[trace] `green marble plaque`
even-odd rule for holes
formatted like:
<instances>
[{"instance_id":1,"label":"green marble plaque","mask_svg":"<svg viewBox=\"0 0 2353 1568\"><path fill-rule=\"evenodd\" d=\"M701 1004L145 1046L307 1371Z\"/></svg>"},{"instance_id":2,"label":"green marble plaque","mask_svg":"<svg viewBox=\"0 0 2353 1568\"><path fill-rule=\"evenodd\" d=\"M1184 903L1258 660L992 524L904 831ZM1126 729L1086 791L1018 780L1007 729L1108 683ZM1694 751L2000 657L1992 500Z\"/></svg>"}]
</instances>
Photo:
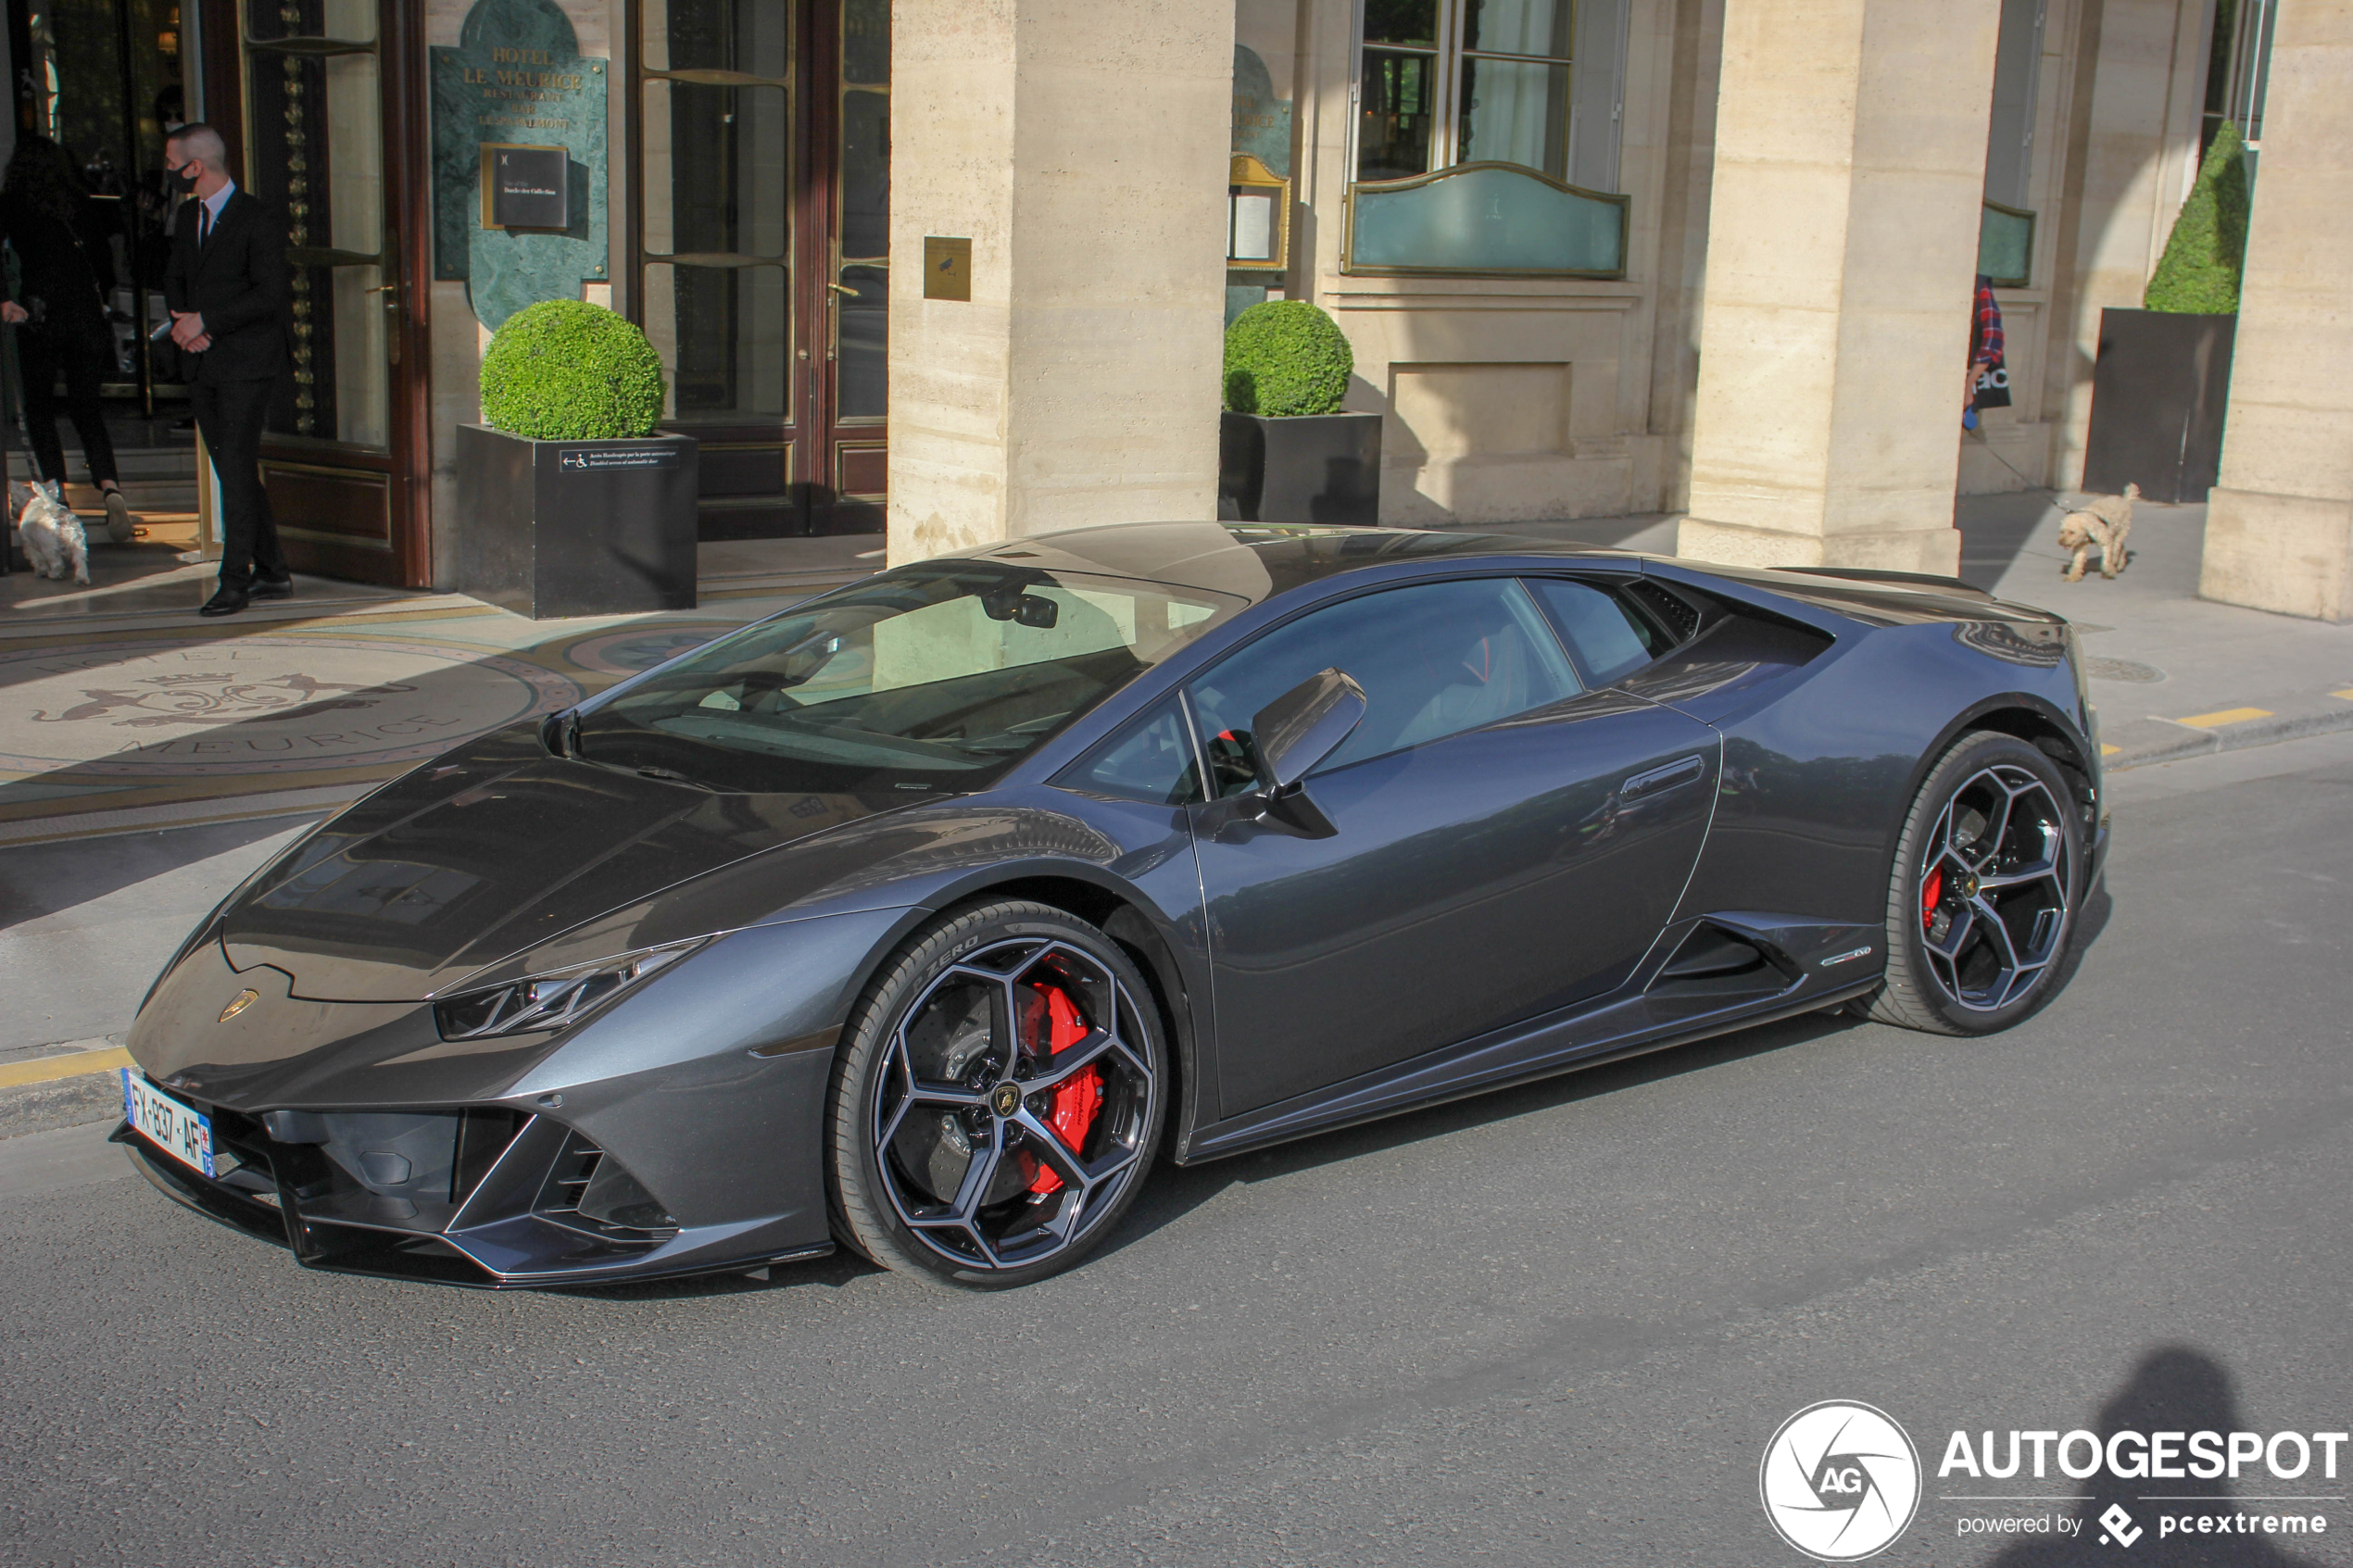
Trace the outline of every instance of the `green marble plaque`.
<instances>
[{"instance_id":1,"label":"green marble plaque","mask_svg":"<svg viewBox=\"0 0 2353 1568\"><path fill-rule=\"evenodd\" d=\"M608 261L607 60L580 56L572 21L553 0L477 0L461 26L459 44L432 48L434 192L434 277L467 282L471 307L484 324L495 330L523 307L547 298L578 296L582 282L605 280ZM510 231L484 228L481 189L482 148L486 143L563 147L568 155L571 223L566 230Z\"/></svg>"}]
</instances>

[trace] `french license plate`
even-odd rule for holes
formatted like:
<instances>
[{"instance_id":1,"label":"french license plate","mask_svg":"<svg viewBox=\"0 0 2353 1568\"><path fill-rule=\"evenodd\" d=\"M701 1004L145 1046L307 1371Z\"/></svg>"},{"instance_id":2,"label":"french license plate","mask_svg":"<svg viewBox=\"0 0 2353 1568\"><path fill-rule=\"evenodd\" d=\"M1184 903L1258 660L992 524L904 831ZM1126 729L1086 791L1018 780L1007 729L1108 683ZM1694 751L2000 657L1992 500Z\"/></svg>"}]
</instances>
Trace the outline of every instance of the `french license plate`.
<instances>
[{"instance_id":1,"label":"french license plate","mask_svg":"<svg viewBox=\"0 0 2353 1568\"><path fill-rule=\"evenodd\" d=\"M126 1118L141 1135L175 1159L210 1179L216 1175L212 1123L209 1117L155 1087L133 1068L120 1069Z\"/></svg>"}]
</instances>

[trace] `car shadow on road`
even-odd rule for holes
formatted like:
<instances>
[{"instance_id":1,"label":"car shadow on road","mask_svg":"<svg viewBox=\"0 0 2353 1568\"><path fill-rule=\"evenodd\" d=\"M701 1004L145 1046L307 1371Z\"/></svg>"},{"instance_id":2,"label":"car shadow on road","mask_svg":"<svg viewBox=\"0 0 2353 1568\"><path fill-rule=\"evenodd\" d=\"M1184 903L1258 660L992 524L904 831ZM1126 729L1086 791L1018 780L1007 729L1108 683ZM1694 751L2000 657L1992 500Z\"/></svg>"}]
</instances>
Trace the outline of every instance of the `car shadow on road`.
<instances>
[{"instance_id":1,"label":"car shadow on road","mask_svg":"<svg viewBox=\"0 0 2353 1568\"><path fill-rule=\"evenodd\" d=\"M1989 1557L1987 1568L2065 1568L2118 1562L2118 1548L2131 1548L2131 1562L2148 1568L2311 1568L2311 1560L2281 1549L2282 1533L2260 1530L2266 1520L2282 1524L2285 1509L2299 1522L2328 1511L2324 1502L2283 1499L2278 1494L2336 1493L2342 1482L2310 1483L2309 1478L2276 1481L2260 1460L2253 1461L2251 1508L2243 1507L2238 1486L2225 1477L2200 1479L2192 1476L2165 1480L2114 1478L2105 1466L2088 1484L2088 1497L2075 1505L2073 1535L2014 1546ZM2163 1346L2145 1354L2098 1412L2096 1433L2104 1448L2117 1433L2215 1434L2223 1437L2246 1429L2229 1372L2218 1359L2193 1347ZM2198 1516L2228 1521L2229 1533L2195 1533ZM2238 1533L2243 1516L2256 1526L2250 1533ZM2312 1470L2320 1468L2318 1455L2307 1455Z\"/></svg>"},{"instance_id":2,"label":"car shadow on road","mask_svg":"<svg viewBox=\"0 0 2353 1568\"><path fill-rule=\"evenodd\" d=\"M1102 1256L1134 1244L1240 1183L1277 1176L1500 1123L1806 1043L1863 1026L1862 1019L1842 1010L1786 1019L1467 1098L1199 1166L1161 1168L1102 1249ZM2055 995L2062 994L2087 952L2107 928L2114 906L2102 881L2085 902L2060 965Z\"/></svg>"},{"instance_id":3,"label":"car shadow on road","mask_svg":"<svg viewBox=\"0 0 2353 1568\"><path fill-rule=\"evenodd\" d=\"M1746 1029L1418 1110L1197 1166L1160 1168L1100 1257L1141 1241L1235 1185L1290 1175L1367 1154L1383 1152L1491 1125L1820 1039L1859 1026L1853 1018L1817 1013Z\"/></svg>"}]
</instances>

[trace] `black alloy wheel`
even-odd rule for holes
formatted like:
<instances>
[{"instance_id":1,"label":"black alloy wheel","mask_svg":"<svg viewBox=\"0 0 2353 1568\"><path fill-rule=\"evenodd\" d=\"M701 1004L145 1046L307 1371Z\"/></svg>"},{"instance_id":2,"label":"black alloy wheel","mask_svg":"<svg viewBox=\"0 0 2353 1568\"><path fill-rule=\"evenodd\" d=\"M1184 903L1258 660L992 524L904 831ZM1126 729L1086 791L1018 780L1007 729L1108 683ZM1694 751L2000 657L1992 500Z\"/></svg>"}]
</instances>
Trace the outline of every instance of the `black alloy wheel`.
<instances>
[{"instance_id":1,"label":"black alloy wheel","mask_svg":"<svg viewBox=\"0 0 2353 1568\"><path fill-rule=\"evenodd\" d=\"M875 1262L947 1285L988 1288L1024 1285L1072 1266L1103 1239L1137 1193L1156 1149L1164 1111L1166 1049L1151 992L1129 959L1098 929L1061 910L1026 901L1000 901L950 913L915 935L874 982L852 1018L835 1065L828 1113L829 1189L837 1234Z\"/></svg>"},{"instance_id":2,"label":"black alloy wheel","mask_svg":"<svg viewBox=\"0 0 2353 1568\"><path fill-rule=\"evenodd\" d=\"M2082 812L2058 767L2038 748L2006 734L1980 733L1962 737L1931 771L1906 819L1894 860L1888 909L1888 965L1884 988L1869 1002L1869 1015L1882 1022L1948 1035L1986 1035L2008 1027L2040 1007L2054 992L2083 893Z\"/></svg>"}]
</instances>

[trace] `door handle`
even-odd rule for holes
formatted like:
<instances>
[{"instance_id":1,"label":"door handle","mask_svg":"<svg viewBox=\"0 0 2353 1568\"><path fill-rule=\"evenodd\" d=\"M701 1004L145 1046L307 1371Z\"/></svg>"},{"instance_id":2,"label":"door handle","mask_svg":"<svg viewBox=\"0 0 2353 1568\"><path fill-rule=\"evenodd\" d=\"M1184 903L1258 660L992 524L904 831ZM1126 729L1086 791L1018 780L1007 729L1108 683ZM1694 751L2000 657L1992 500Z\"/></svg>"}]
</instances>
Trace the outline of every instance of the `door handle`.
<instances>
[{"instance_id":1,"label":"door handle","mask_svg":"<svg viewBox=\"0 0 2353 1568\"><path fill-rule=\"evenodd\" d=\"M1621 782L1618 793L1622 798L1657 793L1699 780L1705 772L1704 759L1697 754L1631 776Z\"/></svg>"},{"instance_id":2,"label":"door handle","mask_svg":"<svg viewBox=\"0 0 2353 1568\"><path fill-rule=\"evenodd\" d=\"M401 294L401 282L396 281L367 288L364 294L384 295L384 305L394 314L386 323L386 345L387 363L396 367L399 365L401 358L398 304Z\"/></svg>"}]
</instances>

